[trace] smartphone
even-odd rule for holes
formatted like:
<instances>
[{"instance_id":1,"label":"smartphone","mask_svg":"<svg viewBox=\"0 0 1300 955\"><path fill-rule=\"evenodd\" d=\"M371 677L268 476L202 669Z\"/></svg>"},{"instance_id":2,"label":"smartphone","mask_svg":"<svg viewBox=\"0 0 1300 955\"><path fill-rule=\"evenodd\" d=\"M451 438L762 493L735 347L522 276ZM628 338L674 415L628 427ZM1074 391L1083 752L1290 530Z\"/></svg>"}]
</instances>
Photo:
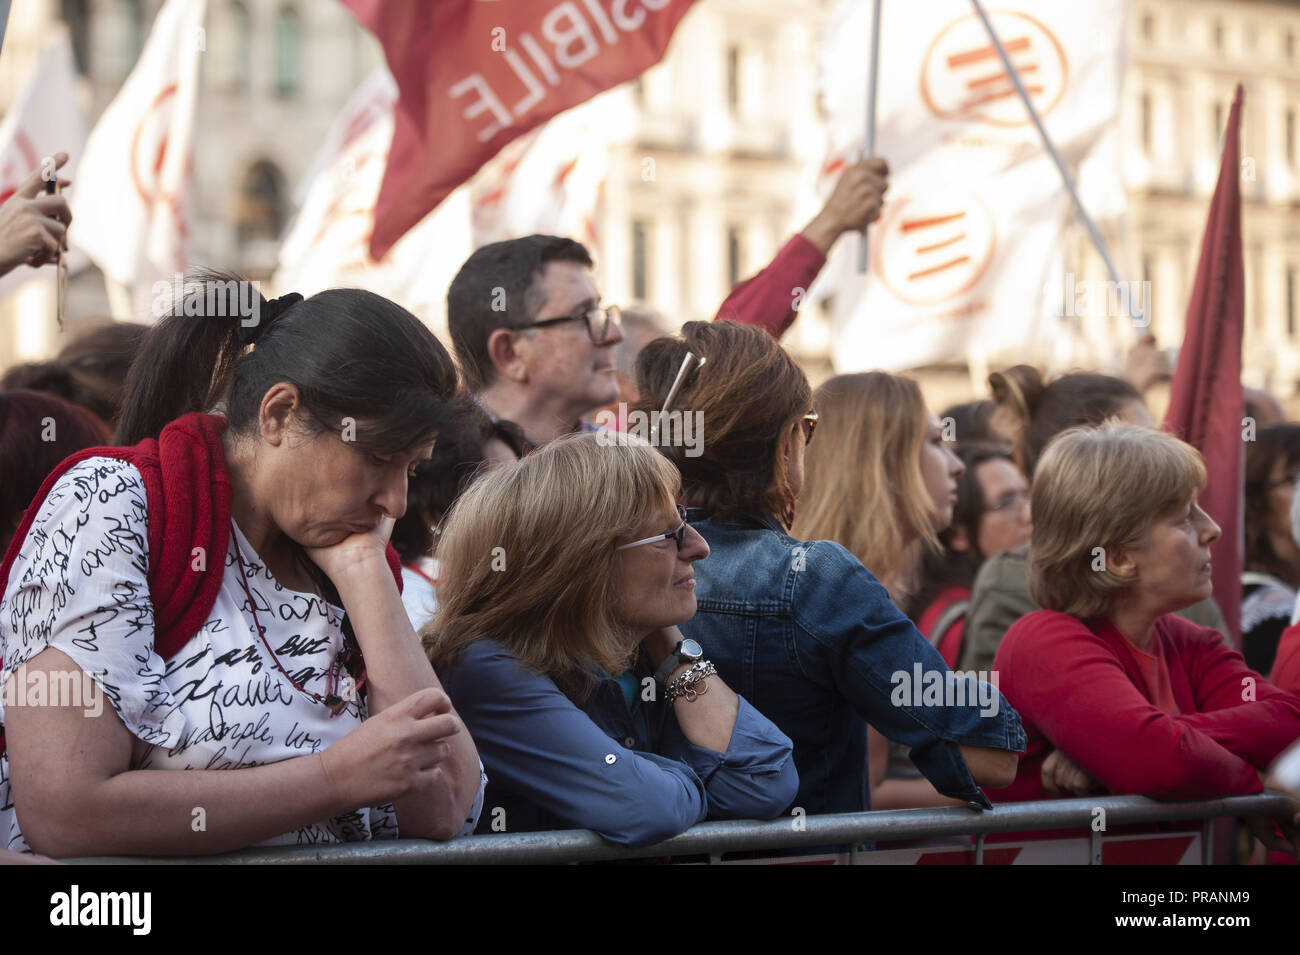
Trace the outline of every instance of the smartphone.
<instances>
[{"instance_id":1,"label":"smartphone","mask_svg":"<svg viewBox=\"0 0 1300 955\"><path fill-rule=\"evenodd\" d=\"M64 308L66 288L66 278L67 272L65 260L60 247L56 254L56 320L58 329L62 331L64 324ZM58 195L60 191L57 173L54 178L45 180L45 193Z\"/></svg>"}]
</instances>

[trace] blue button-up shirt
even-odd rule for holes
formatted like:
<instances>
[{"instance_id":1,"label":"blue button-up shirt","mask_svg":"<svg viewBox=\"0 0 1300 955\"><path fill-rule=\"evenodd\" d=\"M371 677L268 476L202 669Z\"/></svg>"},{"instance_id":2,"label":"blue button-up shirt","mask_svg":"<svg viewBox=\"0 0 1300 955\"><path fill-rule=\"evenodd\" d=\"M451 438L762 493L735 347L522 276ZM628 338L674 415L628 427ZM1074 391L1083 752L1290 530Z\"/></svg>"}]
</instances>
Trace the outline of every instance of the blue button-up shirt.
<instances>
[{"instance_id":1,"label":"blue button-up shirt","mask_svg":"<svg viewBox=\"0 0 1300 955\"><path fill-rule=\"evenodd\" d=\"M587 700L576 705L548 677L523 668L514 656L493 640L478 640L439 677L476 744L489 778L477 833L514 832L589 827L615 843L636 847L664 840L707 818L770 818L784 811L799 787L789 739L742 698L725 754L693 745L682 733L671 707L662 701L662 687L643 684L629 706L617 679L602 677ZM651 674L643 662L637 672L639 680Z\"/></svg>"},{"instance_id":2,"label":"blue button-up shirt","mask_svg":"<svg viewBox=\"0 0 1300 955\"><path fill-rule=\"evenodd\" d=\"M741 693L793 740L800 785L794 804L810 814L869 810L867 721L887 737L910 747L910 758L941 793L991 809L991 804L973 779L958 747L963 744L1023 752L1027 741L1019 717L994 686L962 681L962 701L954 693L941 699L922 693L931 672L946 682L949 670L936 650L892 602L883 586L845 547L830 541L802 542L790 537L774 519L756 516L722 520L690 508L687 519L709 544L710 558L695 565L698 611L680 630L700 643L729 686ZM976 702L978 692L993 705Z\"/></svg>"}]
</instances>

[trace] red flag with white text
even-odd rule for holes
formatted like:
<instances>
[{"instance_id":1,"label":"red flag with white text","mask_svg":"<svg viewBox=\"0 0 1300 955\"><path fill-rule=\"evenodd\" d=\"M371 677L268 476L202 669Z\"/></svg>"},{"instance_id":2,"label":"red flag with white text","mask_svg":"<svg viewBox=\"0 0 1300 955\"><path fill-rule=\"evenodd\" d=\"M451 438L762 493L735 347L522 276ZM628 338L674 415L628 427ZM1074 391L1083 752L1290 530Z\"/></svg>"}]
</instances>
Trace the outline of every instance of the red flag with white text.
<instances>
[{"instance_id":1,"label":"red flag with white text","mask_svg":"<svg viewBox=\"0 0 1300 955\"><path fill-rule=\"evenodd\" d=\"M379 38L399 90L393 138L376 209L370 254L377 260L409 229L512 140L564 110L583 102L605 89L638 76L661 59L679 21L695 0L500 0L492 3L464 0L342 0L361 23Z\"/></svg>"}]
</instances>

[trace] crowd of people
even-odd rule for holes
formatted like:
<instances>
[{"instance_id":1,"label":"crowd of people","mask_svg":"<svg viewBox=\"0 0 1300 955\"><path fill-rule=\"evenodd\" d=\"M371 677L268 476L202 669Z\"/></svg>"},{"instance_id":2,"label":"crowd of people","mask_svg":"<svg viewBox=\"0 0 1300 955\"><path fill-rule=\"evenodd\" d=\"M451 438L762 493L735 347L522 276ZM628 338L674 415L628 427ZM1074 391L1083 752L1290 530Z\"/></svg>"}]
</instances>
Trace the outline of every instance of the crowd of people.
<instances>
[{"instance_id":1,"label":"crowd of people","mask_svg":"<svg viewBox=\"0 0 1300 955\"><path fill-rule=\"evenodd\" d=\"M1272 421L1247 448L1243 656L1226 637L1208 573L1218 526L1196 505L1207 475L1197 451L1155 427L1138 382L1082 371L1049 381L1026 365L992 374L988 399L935 412L911 378L880 372L832 377L815 389L779 341L836 239L876 219L889 180L886 164L873 158L848 168L820 213L705 323L602 305L590 251L570 238L534 235L483 246L466 260L447 292L450 349L402 306L358 288L256 300L256 318L213 305L205 291L243 280L204 273L154 326L107 322L75 337L49 362L8 368L0 381L0 717L0 848L13 858L211 854L252 846L587 828L622 846L652 845L701 821L1016 801L1105 792L1176 799L1262 792L1261 773L1300 736L1300 426ZM65 242L68 208L34 177L0 209L0 266L44 265ZM1290 817L1249 821L1262 847L1296 853L1300 837ZM654 423L649 441L627 425L637 414ZM698 422L695 442L663 422Z\"/></svg>"}]
</instances>

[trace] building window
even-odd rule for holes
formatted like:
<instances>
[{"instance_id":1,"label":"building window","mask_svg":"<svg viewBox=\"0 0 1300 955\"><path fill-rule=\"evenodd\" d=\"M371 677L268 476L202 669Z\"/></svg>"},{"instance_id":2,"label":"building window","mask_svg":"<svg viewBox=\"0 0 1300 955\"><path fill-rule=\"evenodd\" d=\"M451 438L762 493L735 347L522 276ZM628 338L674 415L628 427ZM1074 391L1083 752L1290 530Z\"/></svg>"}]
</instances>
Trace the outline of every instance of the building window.
<instances>
[{"instance_id":1,"label":"building window","mask_svg":"<svg viewBox=\"0 0 1300 955\"><path fill-rule=\"evenodd\" d=\"M284 176L273 163L263 160L254 163L244 175L236 209L236 225L238 241L242 243L259 240L278 240L285 224Z\"/></svg>"},{"instance_id":2,"label":"building window","mask_svg":"<svg viewBox=\"0 0 1300 955\"><path fill-rule=\"evenodd\" d=\"M1142 314L1149 327L1153 310L1153 304L1149 290L1153 287L1152 283L1155 265L1153 255L1143 255L1141 260L1142 278L1143 283L1140 304Z\"/></svg>"},{"instance_id":3,"label":"building window","mask_svg":"<svg viewBox=\"0 0 1300 955\"><path fill-rule=\"evenodd\" d=\"M740 101L740 49L733 45L727 48L726 55L727 59L726 72L727 103L733 114L738 110Z\"/></svg>"},{"instance_id":4,"label":"building window","mask_svg":"<svg viewBox=\"0 0 1300 955\"><path fill-rule=\"evenodd\" d=\"M124 74L129 72L138 60L143 48L145 40L145 18L142 0L125 0L124 4L126 20L126 28L124 53L127 64Z\"/></svg>"},{"instance_id":5,"label":"building window","mask_svg":"<svg viewBox=\"0 0 1300 955\"><path fill-rule=\"evenodd\" d=\"M1289 337L1294 338L1296 331L1296 269L1288 268L1286 274L1286 301L1287 333Z\"/></svg>"},{"instance_id":6,"label":"building window","mask_svg":"<svg viewBox=\"0 0 1300 955\"><path fill-rule=\"evenodd\" d=\"M77 70L80 75L85 76L89 74L90 35L90 14L88 0L61 0L61 14L68 27Z\"/></svg>"},{"instance_id":7,"label":"building window","mask_svg":"<svg viewBox=\"0 0 1300 955\"><path fill-rule=\"evenodd\" d=\"M1294 59L1295 47L1295 36L1293 31L1289 30L1285 33L1284 42L1284 52L1287 59L1290 60Z\"/></svg>"},{"instance_id":8,"label":"building window","mask_svg":"<svg viewBox=\"0 0 1300 955\"><path fill-rule=\"evenodd\" d=\"M104 20L104 33L106 37L101 48L110 64L108 74L117 79L124 79L133 68L141 52L144 38L144 14L142 0L117 0L110 15Z\"/></svg>"},{"instance_id":9,"label":"building window","mask_svg":"<svg viewBox=\"0 0 1300 955\"><path fill-rule=\"evenodd\" d=\"M1222 50L1224 43L1224 29L1222 21L1214 21L1212 32L1213 36L1213 45L1216 50Z\"/></svg>"},{"instance_id":10,"label":"building window","mask_svg":"<svg viewBox=\"0 0 1300 955\"><path fill-rule=\"evenodd\" d=\"M741 258L742 244L740 230L734 226L727 229L727 285L729 291L739 283L741 275Z\"/></svg>"},{"instance_id":11,"label":"building window","mask_svg":"<svg viewBox=\"0 0 1300 955\"><path fill-rule=\"evenodd\" d=\"M644 221L636 220L632 222L632 296L634 300L644 302L648 296L648 227Z\"/></svg>"},{"instance_id":12,"label":"building window","mask_svg":"<svg viewBox=\"0 0 1300 955\"><path fill-rule=\"evenodd\" d=\"M1150 92L1142 92L1140 100L1141 140L1145 152L1150 153L1152 146L1152 104Z\"/></svg>"},{"instance_id":13,"label":"building window","mask_svg":"<svg viewBox=\"0 0 1300 955\"><path fill-rule=\"evenodd\" d=\"M1153 39L1155 30L1155 25L1154 18L1150 13L1143 16L1141 23L1141 30L1143 38L1149 41Z\"/></svg>"},{"instance_id":14,"label":"building window","mask_svg":"<svg viewBox=\"0 0 1300 955\"><path fill-rule=\"evenodd\" d=\"M251 84L253 38L250 15L246 5L240 0L233 0L229 7L231 34L231 44L227 52L230 86L234 92L246 92Z\"/></svg>"},{"instance_id":15,"label":"building window","mask_svg":"<svg viewBox=\"0 0 1300 955\"><path fill-rule=\"evenodd\" d=\"M1285 117L1285 146L1286 156L1288 164L1294 166L1296 157L1296 115L1294 109L1287 109Z\"/></svg>"},{"instance_id":16,"label":"building window","mask_svg":"<svg viewBox=\"0 0 1300 955\"><path fill-rule=\"evenodd\" d=\"M1222 151L1224 128L1224 107L1221 101L1214 104L1214 135L1218 144L1218 151Z\"/></svg>"},{"instance_id":17,"label":"building window","mask_svg":"<svg viewBox=\"0 0 1300 955\"><path fill-rule=\"evenodd\" d=\"M282 6L277 13L274 28L274 87L276 95L282 97L292 97L298 93L300 81L301 27L298 12L292 6Z\"/></svg>"}]
</instances>

